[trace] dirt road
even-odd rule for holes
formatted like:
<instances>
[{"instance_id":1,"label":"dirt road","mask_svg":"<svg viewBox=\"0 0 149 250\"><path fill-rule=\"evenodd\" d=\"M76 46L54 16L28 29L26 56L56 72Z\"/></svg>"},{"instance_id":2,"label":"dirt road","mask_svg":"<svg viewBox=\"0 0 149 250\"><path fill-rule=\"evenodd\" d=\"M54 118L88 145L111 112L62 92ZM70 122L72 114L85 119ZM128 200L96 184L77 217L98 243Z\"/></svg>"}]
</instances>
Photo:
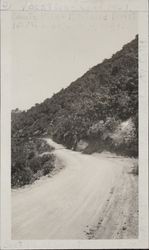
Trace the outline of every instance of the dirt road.
<instances>
[{"instance_id":1,"label":"dirt road","mask_svg":"<svg viewBox=\"0 0 149 250\"><path fill-rule=\"evenodd\" d=\"M122 157L118 157L108 153L85 155L80 153L65 149L60 145L56 144L49 139L48 142L56 148L55 153L60 162L65 166L62 170L51 178L46 177L27 187L12 191L12 239L84 239L117 238L137 238L138 217L137 214L137 178L129 173L131 167L133 163L132 159Z\"/></svg>"}]
</instances>

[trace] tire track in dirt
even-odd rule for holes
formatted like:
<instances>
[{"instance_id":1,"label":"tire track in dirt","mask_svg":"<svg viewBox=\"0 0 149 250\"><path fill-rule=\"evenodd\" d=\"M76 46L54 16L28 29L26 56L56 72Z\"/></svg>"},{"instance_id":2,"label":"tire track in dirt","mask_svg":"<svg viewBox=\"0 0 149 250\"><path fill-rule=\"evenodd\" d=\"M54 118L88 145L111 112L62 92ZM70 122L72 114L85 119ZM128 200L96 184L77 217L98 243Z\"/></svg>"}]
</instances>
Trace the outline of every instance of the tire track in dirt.
<instances>
[{"instance_id":1,"label":"tire track in dirt","mask_svg":"<svg viewBox=\"0 0 149 250\"><path fill-rule=\"evenodd\" d=\"M138 177L131 174L130 171L131 167L130 165L124 167L120 178L116 186L111 188L108 199L106 201L101 210L97 225L90 228L87 225L87 230L85 231L87 239L125 239L127 238L134 239L138 238L138 181Z\"/></svg>"}]
</instances>

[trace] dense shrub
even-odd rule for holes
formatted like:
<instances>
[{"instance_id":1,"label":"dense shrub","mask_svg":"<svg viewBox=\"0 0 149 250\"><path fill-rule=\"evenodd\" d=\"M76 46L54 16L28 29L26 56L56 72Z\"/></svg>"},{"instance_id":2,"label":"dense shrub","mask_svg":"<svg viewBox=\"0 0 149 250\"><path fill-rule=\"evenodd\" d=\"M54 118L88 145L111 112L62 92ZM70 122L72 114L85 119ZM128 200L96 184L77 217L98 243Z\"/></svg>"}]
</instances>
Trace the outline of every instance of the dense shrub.
<instances>
[{"instance_id":1,"label":"dense shrub","mask_svg":"<svg viewBox=\"0 0 149 250\"><path fill-rule=\"evenodd\" d=\"M54 165L50 162L52 161L46 161L48 162L44 163L43 168L43 175L46 175L51 172L52 169L53 171Z\"/></svg>"},{"instance_id":2,"label":"dense shrub","mask_svg":"<svg viewBox=\"0 0 149 250\"><path fill-rule=\"evenodd\" d=\"M20 187L24 185L29 184L33 182L33 173L31 169L27 167L23 168L25 169L18 169L14 172L12 173L11 178L11 185L14 187Z\"/></svg>"},{"instance_id":3,"label":"dense shrub","mask_svg":"<svg viewBox=\"0 0 149 250\"><path fill-rule=\"evenodd\" d=\"M54 167L54 163L55 159L54 155L50 153L53 148L48 146L45 141L37 139L23 139L16 138L18 139L12 139L12 151L11 156L12 160L11 175L11 183L12 187L20 187L27 184L30 184L37 179L43 175L45 175L49 173ZM48 149L49 154L42 155L40 156L41 152L43 153L44 150L46 150L46 153ZM35 143L38 142L37 144Z\"/></svg>"},{"instance_id":4,"label":"dense shrub","mask_svg":"<svg viewBox=\"0 0 149 250\"><path fill-rule=\"evenodd\" d=\"M40 159L42 166L45 162L49 161L53 162L55 158L53 154L43 154L41 158L41 161Z\"/></svg>"},{"instance_id":5,"label":"dense shrub","mask_svg":"<svg viewBox=\"0 0 149 250\"><path fill-rule=\"evenodd\" d=\"M35 139L37 140L34 139L36 144L36 148L39 154L41 154L45 152L52 151L54 148L48 144L46 143L47 142L41 139Z\"/></svg>"},{"instance_id":6,"label":"dense shrub","mask_svg":"<svg viewBox=\"0 0 149 250\"><path fill-rule=\"evenodd\" d=\"M29 161L28 166L33 172L34 173L35 173L39 170L41 169L41 164L40 157L34 157Z\"/></svg>"}]
</instances>

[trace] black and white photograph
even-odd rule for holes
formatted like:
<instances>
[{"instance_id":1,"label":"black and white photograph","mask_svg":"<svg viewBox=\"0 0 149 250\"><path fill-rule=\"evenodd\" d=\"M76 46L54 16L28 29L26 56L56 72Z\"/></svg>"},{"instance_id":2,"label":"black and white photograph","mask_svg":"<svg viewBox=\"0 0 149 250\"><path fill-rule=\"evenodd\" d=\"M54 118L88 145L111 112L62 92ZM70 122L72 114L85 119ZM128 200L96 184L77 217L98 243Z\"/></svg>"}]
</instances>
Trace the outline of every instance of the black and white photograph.
<instances>
[{"instance_id":1,"label":"black and white photograph","mask_svg":"<svg viewBox=\"0 0 149 250\"><path fill-rule=\"evenodd\" d=\"M10 177L6 184L2 178L2 191L8 185L9 206L8 219L10 223L8 235L14 244L4 244L2 249L31 249L34 245L30 241L35 242L35 248L42 248L42 242L76 241L81 242L77 245L79 249L82 242L86 242L86 246L94 242L89 248L100 249L103 243L111 239L119 249L125 247L136 247L140 237L144 238L144 244L147 248L147 224L142 222L148 220L144 211L147 211L147 176L146 139L146 118L140 118L147 113L146 99L147 91L146 60L147 44L142 37L146 38L145 31L140 34L140 18L138 9L131 11L134 1L119 1L88 0L70 1L66 0L34 1L13 0L13 5L8 1L3 2L1 13L4 21L7 12L9 23L9 36L3 35L6 40L6 49L8 57L4 62L3 67L7 67L9 61L8 71L1 75L5 84L2 91L6 93L1 102L9 104L9 128L5 130L8 119L2 126L2 138L4 142L3 157L9 159L8 169L3 171ZM2 109L2 115L8 114L5 110L3 104ZM61 248L53 243L52 248ZM139 146L144 139L144 147ZM6 215L7 205L3 206ZM23 245L25 240L29 245ZM51 248L49 243L45 248ZM10 143L6 143L8 136ZM144 186L140 185L144 179ZM139 112L142 107L145 111ZM8 146L8 155L5 151ZM144 62L144 68L140 62ZM68 248L67 244L62 246ZM126 243L121 245L126 239Z\"/></svg>"}]
</instances>

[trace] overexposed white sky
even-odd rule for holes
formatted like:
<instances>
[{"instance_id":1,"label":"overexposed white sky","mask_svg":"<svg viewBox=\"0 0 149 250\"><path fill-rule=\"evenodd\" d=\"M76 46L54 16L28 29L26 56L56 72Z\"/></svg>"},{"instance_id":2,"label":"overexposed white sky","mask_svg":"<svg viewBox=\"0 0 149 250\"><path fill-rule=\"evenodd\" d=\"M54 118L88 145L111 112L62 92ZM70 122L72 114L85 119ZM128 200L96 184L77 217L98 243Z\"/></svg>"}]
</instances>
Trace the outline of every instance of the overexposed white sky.
<instances>
[{"instance_id":1,"label":"overexposed white sky","mask_svg":"<svg viewBox=\"0 0 149 250\"><path fill-rule=\"evenodd\" d=\"M123 45L132 40L138 32L137 28L137 14L134 12L86 12L65 12L67 11L59 12L39 12L41 11L34 12L24 11L18 12L13 11L12 15L11 38L12 51L11 49L12 61L11 103L12 109L16 108L23 109L28 109L36 103L40 103L45 99L50 97L61 89L66 87L73 81L85 73L89 68L94 66L101 62L106 58L110 58L112 54L121 49Z\"/></svg>"}]
</instances>

